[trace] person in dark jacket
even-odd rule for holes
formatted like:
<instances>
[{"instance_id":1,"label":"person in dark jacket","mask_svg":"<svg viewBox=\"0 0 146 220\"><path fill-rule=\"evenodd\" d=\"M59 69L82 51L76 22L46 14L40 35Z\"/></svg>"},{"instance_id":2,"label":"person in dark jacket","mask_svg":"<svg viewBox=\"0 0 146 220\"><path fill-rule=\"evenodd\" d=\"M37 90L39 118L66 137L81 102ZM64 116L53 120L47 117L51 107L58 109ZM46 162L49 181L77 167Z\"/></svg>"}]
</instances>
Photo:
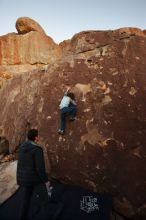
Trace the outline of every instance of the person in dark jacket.
<instances>
[{"instance_id":1,"label":"person in dark jacket","mask_svg":"<svg viewBox=\"0 0 146 220\"><path fill-rule=\"evenodd\" d=\"M19 214L19 220L23 220L27 218L27 214L29 206L30 199L33 191L36 186L41 183L45 183L47 188L49 184L48 177L45 170L45 165L42 147L37 144L38 140L38 130L36 129L30 129L28 132L27 136L28 140L20 146L19 152L18 154L17 175L17 183L21 188L23 196L20 207Z\"/></svg>"}]
</instances>

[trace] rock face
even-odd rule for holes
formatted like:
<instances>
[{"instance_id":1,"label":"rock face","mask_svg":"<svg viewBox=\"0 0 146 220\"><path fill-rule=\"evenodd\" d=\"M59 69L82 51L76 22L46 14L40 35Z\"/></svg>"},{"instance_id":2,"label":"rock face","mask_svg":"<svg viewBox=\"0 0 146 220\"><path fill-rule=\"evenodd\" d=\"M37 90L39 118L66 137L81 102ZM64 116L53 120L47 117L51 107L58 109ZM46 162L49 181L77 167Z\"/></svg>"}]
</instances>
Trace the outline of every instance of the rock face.
<instances>
[{"instance_id":1,"label":"rock face","mask_svg":"<svg viewBox=\"0 0 146 220\"><path fill-rule=\"evenodd\" d=\"M56 60L56 47L57 47L51 38L50 38L45 35L38 32L32 31L28 33L23 35L19 35L14 33L9 34L5 36L0 37L0 53L1 51L0 58L0 65L8 65L33 64L39 64L44 63L42 64L47 64L51 63L55 58Z\"/></svg>"},{"instance_id":2,"label":"rock face","mask_svg":"<svg viewBox=\"0 0 146 220\"><path fill-rule=\"evenodd\" d=\"M41 141L48 154L51 164L51 175L54 177L69 183L78 184L91 189L99 191L108 191L113 195L115 208L128 217L132 217L138 220L142 216L146 216L146 199L145 186L146 180L145 176L146 170L146 114L145 110L146 90L146 36L144 32L139 29L125 28L113 31L90 31L78 33L70 40L62 42L59 46L61 53L60 60L52 63L48 66L47 70L28 72L24 74L18 74L8 81L0 91L0 136L5 136L10 145L10 151L14 151L25 138L28 127L38 128L40 133ZM77 120L73 122L66 121L66 131L64 136L59 136L57 132L59 125L59 112L58 107L63 94L67 86L71 86L76 98L78 109ZM33 63L30 56L30 63ZM34 34L32 31L28 34Z\"/></svg>"}]
</instances>

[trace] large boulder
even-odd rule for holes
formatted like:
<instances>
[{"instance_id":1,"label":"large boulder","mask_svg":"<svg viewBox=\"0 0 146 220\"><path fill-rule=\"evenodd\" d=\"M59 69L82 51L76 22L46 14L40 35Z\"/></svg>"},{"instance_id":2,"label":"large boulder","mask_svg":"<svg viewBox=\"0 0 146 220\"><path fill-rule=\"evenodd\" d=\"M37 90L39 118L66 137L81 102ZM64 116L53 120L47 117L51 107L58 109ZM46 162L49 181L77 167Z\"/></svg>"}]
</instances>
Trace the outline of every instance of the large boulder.
<instances>
[{"instance_id":1,"label":"large boulder","mask_svg":"<svg viewBox=\"0 0 146 220\"><path fill-rule=\"evenodd\" d=\"M0 164L0 175L1 173L0 178L0 204L10 197L16 190L18 187L17 183L16 182L16 173L17 161L12 161L14 162L9 162Z\"/></svg>"},{"instance_id":2,"label":"large boulder","mask_svg":"<svg viewBox=\"0 0 146 220\"><path fill-rule=\"evenodd\" d=\"M114 206L122 213L128 217L146 215L146 195L145 191L146 155L146 128L145 124L146 116L145 108L146 92L146 52L145 48L146 42L146 36L143 31L129 29L124 30L119 29L114 31L94 31L82 32L74 36L71 40L65 41L59 45L62 51L62 56L59 61L49 65L47 71L36 71L15 75L0 91L0 136L4 136L9 140L10 146L10 151L13 152L25 139L28 126L38 128L40 134L41 142L48 154L51 164L51 176L72 184L78 184L96 191L109 191L114 197ZM59 125L59 114L58 105L67 86L71 86L76 98L78 109L77 120L71 123L67 119L65 135L61 136L57 133Z\"/></svg>"},{"instance_id":3,"label":"large boulder","mask_svg":"<svg viewBox=\"0 0 146 220\"><path fill-rule=\"evenodd\" d=\"M47 36L41 26L35 21L29 18L25 17L20 17L16 22L16 28L19 33L10 33L6 35L0 37L0 86L5 82L1 75L4 73L9 73L10 77L18 73L23 73L27 71L32 71L42 69L46 69L47 65L56 62L60 58L61 54L61 48L55 43L51 37Z\"/></svg>"}]
</instances>

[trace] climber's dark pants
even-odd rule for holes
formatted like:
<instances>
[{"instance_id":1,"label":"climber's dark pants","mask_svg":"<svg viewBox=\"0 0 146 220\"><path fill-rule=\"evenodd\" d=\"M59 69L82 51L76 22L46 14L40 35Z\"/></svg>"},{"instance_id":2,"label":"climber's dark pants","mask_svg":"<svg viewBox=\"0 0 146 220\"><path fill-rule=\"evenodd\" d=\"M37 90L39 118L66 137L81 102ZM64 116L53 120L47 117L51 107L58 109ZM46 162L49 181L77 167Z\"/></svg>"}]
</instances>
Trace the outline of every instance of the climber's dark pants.
<instances>
[{"instance_id":1,"label":"climber's dark pants","mask_svg":"<svg viewBox=\"0 0 146 220\"><path fill-rule=\"evenodd\" d=\"M22 195L20 203L20 207L18 216L18 220L25 220L27 219L27 215L29 210L30 201L34 187L26 187L20 186L22 191Z\"/></svg>"},{"instance_id":2,"label":"climber's dark pants","mask_svg":"<svg viewBox=\"0 0 146 220\"><path fill-rule=\"evenodd\" d=\"M61 120L60 129L64 131L65 129L65 119L68 114L71 118L75 118L76 116L77 111L77 107L74 105L71 106L62 108L60 111L61 115Z\"/></svg>"}]
</instances>

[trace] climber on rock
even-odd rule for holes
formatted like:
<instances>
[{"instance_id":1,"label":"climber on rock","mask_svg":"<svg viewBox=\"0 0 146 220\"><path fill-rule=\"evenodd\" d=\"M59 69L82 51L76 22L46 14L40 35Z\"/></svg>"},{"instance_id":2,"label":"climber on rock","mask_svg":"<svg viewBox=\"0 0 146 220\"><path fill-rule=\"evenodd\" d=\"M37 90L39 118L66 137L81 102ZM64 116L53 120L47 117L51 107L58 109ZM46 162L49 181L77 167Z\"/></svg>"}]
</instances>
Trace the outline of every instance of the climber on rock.
<instances>
[{"instance_id":1,"label":"climber on rock","mask_svg":"<svg viewBox=\"0 0 146 220\"><path fill-rule=\"evenodd\" d=\"M60 129L58 131L59 134L64 134L65 130L65 122L66 116L68 116L69 114L70 120L70 121L74 121L76 116L77 110L77 105L75 101L75 97L73 93L68 91L71 89L69 88L68 88L63 97L59 106L60 112Z\"/></svg>"}]
</instances>

